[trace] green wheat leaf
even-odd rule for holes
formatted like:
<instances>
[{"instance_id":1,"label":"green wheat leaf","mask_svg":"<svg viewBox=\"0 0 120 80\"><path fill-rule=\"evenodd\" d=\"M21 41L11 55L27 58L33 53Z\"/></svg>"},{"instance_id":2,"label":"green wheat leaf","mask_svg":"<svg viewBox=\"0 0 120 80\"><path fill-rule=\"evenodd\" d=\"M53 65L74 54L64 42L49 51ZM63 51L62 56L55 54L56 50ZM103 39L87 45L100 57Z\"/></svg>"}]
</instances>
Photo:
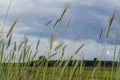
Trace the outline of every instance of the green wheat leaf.
<instances>
[{"instance_id":1,"label":"green wheat leaf","mask_svg":"<svg viewBox=\"0 0 120 80\"><path fill-rule=\"evenodd\" d=\"M15 20L8 32L6 37L8 38L11 33L17 22L17 20Z\"/></svg>"}]
</instances>

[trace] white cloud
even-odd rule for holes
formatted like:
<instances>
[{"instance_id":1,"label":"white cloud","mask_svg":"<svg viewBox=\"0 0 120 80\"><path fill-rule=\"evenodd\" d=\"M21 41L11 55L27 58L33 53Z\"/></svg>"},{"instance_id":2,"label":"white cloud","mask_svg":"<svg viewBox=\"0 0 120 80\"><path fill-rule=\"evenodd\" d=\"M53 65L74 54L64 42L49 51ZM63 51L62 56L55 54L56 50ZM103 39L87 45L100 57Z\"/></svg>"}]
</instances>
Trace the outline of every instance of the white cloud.
<instances>
[{"instance_id":1,"label":"white cloud","mask_svg":"<svg viewBox=\"0 0 120 80\"><path fill-rule=\"evenodd\" d=\"M53 48L52 52L54 52L54 49L57 44L61 41L63 41L65 45L66 44L68 45L65 50L65 54L64 57L65 59L70 57L82 44L86 44L84 46L78 53L74 58L75 59L81 59L84 55L85 59L93 60L93 58L98 57L101 59L110 60L114 59L113 58L115 48L114 50L114 47L116 46L106 43L106 46L103 42L103 44L99 43L94 40L90 39L92 40L87 40L77 41L77 42L67 39L62 39L60 40L55 40L53 43ZM28 44L32 45L32 48L30 49L33 49L33 52L38 40L40 39L39 51L37 56L36 57L37 59L40 55L44 55L48 56L49 50L49 38L47 38L41 37L41 38L34 36L27 36L29 40L28 39ZM11 40L16 41L17 41L17 44L19 44L21 40L21 39L24 35L14 33L13 35L13 39ZM59 53L59 54L52 58L50 59L60 59L61 53ZM117 58L119 47L120 49L120 45L117 45L116 52L116 56Z\"/></svg>"}]
</instances>

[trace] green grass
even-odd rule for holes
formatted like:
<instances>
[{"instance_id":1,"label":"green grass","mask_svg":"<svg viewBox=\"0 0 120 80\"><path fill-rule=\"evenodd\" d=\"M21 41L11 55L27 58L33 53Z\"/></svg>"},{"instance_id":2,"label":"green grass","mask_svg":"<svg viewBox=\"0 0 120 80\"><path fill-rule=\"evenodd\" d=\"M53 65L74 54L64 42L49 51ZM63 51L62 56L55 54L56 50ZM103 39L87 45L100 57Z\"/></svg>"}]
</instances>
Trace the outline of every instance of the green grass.
<instances>
[{"instance_id":1,"label":"green grass","mask_svg":"<svg viewBox=\"0 0 120 80\"><path fill-rule=\"evenodd\" d=\"M65 50L68 45L64 44L66 43L60 42L58 43L54 49L53 45L55 36L53 32L54 32L54 28L60 23L65 14L67 10L67 8L65 8L60 16L56 19L55 23L53 23L53 31L49 39L49 45L48 52L45 54L48 54L46 61L44 64L45 66L43 67L37 67L34 65L30 67L31 66L27 66L30 64L30 61L33 61L38 53L39 46L40 44L40 40L36 43L36 47L32 49L32 45L29 45L28 37L24 36L19 43L15 41L12 44L12 36L14 28L17 23L18 20L16 19L11 26L11 27L7 33L6 36L3 36L3 33L0 33L1 37L0 35L0 80L119 80L120 78L118 75L120 75L120 70L119 66L115 68L114 65L114 59L113 62L113 66L111 67L102 67L98 66L94 67L87 67L83 66L83 64L84 56L80 57L82 58L81 62L81 66L78 67L78 62L75 63L75 66L71 67L69 67L67 66L69 62L75 55L79 53L79 52L84 46L88 44L84 43L77 48L74 52L71 52L72 54L67 60L64 66L62 68L61 66L63 62L63 57L65 53ZM47 60L56 55L58 54L63 54L58 58L62 60L61 61L57 66L49 67L48 68L48 64ZM114 19L115 12L113 12L113 13L109 20L108 25L106 29L105 43L104 43L105 45L109 36L109 33L112 22ZM10 7L9 5L5 18L2 23L4 24L0 27L2 28L1 32L3 32L3 28L4 28L8 13ZM116 53L116 48L118 37L118 26L117 28L115 40L115 45L114 56ZM69 27L72 17L71 19L71 16L65 28L65 33ZM100 33L100 35L99 39L101 39L101 37L103 34L103 28ZM46 26L53 22L53 20L50 20L47 24L46 22ZM12 64L12 63L16 62L16 65ZM19 65L21 64L19 63L27 63L25 64ZM9 55L5 56L6 52ZM118 54L118 58L120 58L119 54L120 52ZM9 63L6 65L2 63L4 63ZM60 49L63 52L59 52ZM52 51L55 52L57 53L52 53ZM10 2L10 6L11 4L12 0ZM118 25L119 27L119 23L118 21ZM103 47L106 48L106 46ZM44 65L43 64L39 64L42 65ZM115 55L114 58L115 60ZM102 54L104 54L103 52ZM64 33L64 30L63 31ZM82 56L82 53L81 54Z\"/></svg>"},{"instance_id":2,"label":"green grass","mask_svg":"<svg viewBox=\"0 0 120 80\"><path fill-rule=\"evenodd\" d=\"M47 80L57 80L57 77L58 79L61 72L60 69L55 68L57 67L52 67L46 68L47 69L45 74L44 72L45 68L44 67L38 67L32 68L34 67L16 67L14 66L13 68L13 65L11 69L7 67L2 69L5 69L2 75L7 77L2 78L4 79L2 80L18 80L16 79L20 77L22 78L21 80L44 80L42 79ZM115 71L112 78L111 77L111 70L113 70L109 67L107 68L103 68L103 67L97 70L91 79L91 74L93 72L94 68L92 67L84 67L84 69L81 75L79 68L80 70L80 67L77 67L76 72L75 70L74 75L72 79L73 80L84 80L88 79L86 80L92 79L99 80L105 80L109 79L107 80L113 79L111 80L116 80L116 76ZM73 69L73 67L67 67L63 74L62 78L60 79L65 80L70 80L70 77L71 73L70 73Z\"/></svg>"}]
</instances>

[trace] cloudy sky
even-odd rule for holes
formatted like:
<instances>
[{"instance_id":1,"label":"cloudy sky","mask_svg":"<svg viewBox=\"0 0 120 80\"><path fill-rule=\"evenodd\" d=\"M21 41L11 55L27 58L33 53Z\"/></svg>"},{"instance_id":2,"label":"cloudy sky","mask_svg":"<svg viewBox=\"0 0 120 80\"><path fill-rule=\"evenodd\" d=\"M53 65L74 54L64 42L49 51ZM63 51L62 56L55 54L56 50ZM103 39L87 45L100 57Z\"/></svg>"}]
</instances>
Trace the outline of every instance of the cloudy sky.
<instances>
[{"instance_id":1,"label":"cloudy sky","mask_svg":"<svg viewBox=\"0 0 120 80\"><path fill-rule=\"evenodd\" d=\"M120 1L118 0L12 0L12 3L10 8L9 11L6 23L4 29L4 34L6 34L6 33L10 27L10 26L15 19L18 19L18 22L14 30L14 40L18 41L25 35L29 37L30 44L31 43L35 43L39 38L41 41L39 52L40 50L39 55L42 55L47 48L49 42L49 38L52 32L56 33L55 34L55 38L54 47L58 42L62 41L66 44L70 45L66 48L65 57L67 57L73 52L82 44L84 43L85 45L81 51L74 57L76 58L80 57L81 53L85 56L85 59L92 59L97 56L98 57L102 53L104 46L104 41L106 28L108 20L111 15L117 6L117 8L116 15L111 27L109 37L106 43L105 48L105 52L104 56L106 60L112 60L113 55L114 51L114 43L116 31L116 27L118 24L118 20L120 12ZM5 14L9 5L10 0L0 0L0 22L2 23L3 20L5 16ZM61 14L64 9L68 4L70 6L59 24L53 29L53 26L56 20ZM67 31L65 31L66 26L70 18L71 18L71 22L69 27ZM103 28L103 34L101 40L99 40L99 36L101 28ZM118 40L117 47L117 53L118 53L120 42L120 40ZM47 26L44 25L50 20L52 20L52 22ZM53 58L58 59L58 55ZM75 40L79 35L79 37L75 42ZM117 38L120 39L120 37Z\"/></svg>"}]
</instances>

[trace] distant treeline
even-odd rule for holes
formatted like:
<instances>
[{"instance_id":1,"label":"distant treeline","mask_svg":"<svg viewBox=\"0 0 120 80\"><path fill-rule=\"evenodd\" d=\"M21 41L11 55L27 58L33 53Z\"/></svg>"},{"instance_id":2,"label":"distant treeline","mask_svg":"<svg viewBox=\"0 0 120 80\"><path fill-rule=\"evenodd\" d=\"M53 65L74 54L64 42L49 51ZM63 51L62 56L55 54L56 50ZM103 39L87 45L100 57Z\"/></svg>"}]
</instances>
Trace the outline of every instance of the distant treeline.
<instances>
[{"instance_id":1,"label":"distant treeline","mask_svg":"<svg viewBox=\"0 0 120 80\"><path fill-rule=\"evenodd\" d=\"M95 58L92 60L68 60L70 61L66 60L46 60L48 59L44 56L40 56L38 60L34 61L30 61L26 63L27 62L23 63L9 63L10 64L13 64L14 67L14 65L25 66L23 65L28 66L36 66L34 67L42 66L46 66L50 67L57 66L61 66L61 67L65 65L67 62L67 66L69 66L69 67L77 65L78 66L82 66L80 65L87 67L94 67L98 65L102 67L104 66L108 67L112 67L114 64L114 68L115 67L119 66L119 62L115 61L116 62L110 61L101 61L96 58ZM9 64L8 63L3 63L3 65L7 65Z\"/></svg>"},{"instance_id":2,"label":"distant treeline","mask_svg":"<svg viewBox=\"0 0 120 80\"><path fill-rule=\"evenodd\" d=\"M20 66L25 66L23 65L27 66L31 66L32 67L33 66L37 67L42 66L46 66L47 65L49 67L57 66L61 66L61 67L65 65L67 62L67 60L53 60L45 61L41 61L37 60L39 61L33 61L25 63L18 63L20 64L16 63L3 63L4 67L6 65L13 64L13 66L19 65ZM70 60L67 65L67 66L71 67L76 65L77 63L77 66L82 66L80 65L87 67L93 67L99 65L102 67L104 66L108 67L112 67L113 63L113 61L101 61L87 60L82 61L80 60ZM114 67L120 66L118 65L120 64L116 61L115 63L114 61Z\"/></svg>"},{"instance_id":3,"label":"distant treeline","mask_svg":"<svg viewBox=\"0 0 120 80\"><path fill-rule=\"evenodd\" d=\"M87 60L82 61L80 60L70 60L67 65L70 66L70 67L75 65L76 63L78 66L82 66L80 65L88 67L93 67L99 65L101 66L112 67L113 63L113 61L101 61ZM47 60L47 65L50 67L55 66L59 66L57 65L64 66L66 64L67 60L49 60L48 62ZM42 61L33 61L28 65L31 66L45 66L46 64L46 62ZM120 64L118 62L114 62L114 67L116 67Z\"/></svg>"}]
</instances>

